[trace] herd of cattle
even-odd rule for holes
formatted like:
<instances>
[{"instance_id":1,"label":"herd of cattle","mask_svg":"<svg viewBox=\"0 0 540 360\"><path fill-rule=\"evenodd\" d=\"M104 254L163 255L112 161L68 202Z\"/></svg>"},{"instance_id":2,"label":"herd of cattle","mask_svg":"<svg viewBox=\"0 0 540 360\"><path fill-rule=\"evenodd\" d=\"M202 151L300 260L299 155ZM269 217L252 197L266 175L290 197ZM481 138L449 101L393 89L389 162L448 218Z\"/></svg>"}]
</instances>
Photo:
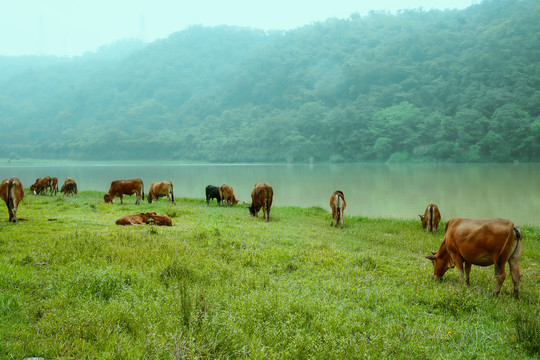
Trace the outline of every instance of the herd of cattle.
<instances>
[{"instance_id":1,"label":"herd of cattle","mask_svg":"<svg viewBox=\"0 0 540 360\"><path fill-rule=\"evenodd\" d=\"M520 276L519 264L522 250L522 232L510 220L500 219L476 219L452 218L446 224L445 233L439 250L425 257L433 262L434 277L440 279L449 268L457 267L461 280L464 281L464 270L466 284L469 285L469 276L472 265L485 266L494 265L496 282L495 293L499 294L506 275L505 266L508 261L514 287L513 296L518 299ZM144 201L144 185L141 179L114 180L104 197L104 201L111 204L117 196L123 204L123 195L136 195L136 204L140 204L141 197ZM12 178L3 180L0 186L0 194L8 208L9 222L17 222L17 208L24 195L24 189L19 179L13 176ZM248 207L251 215L256 217L259 211L263 210L264 219L269 223L273 194L272 186L264 182L255 185L251 194L252 202ZM122 225L152 224L171 226L173 221L166 215L161 216L153 212L125 216L117 220L115 224ZM232 187L224 184L218 187L209 184L206 188L206 201L208 206L213 198L219 205L223 204L229 206L237 203ZM169 202L176 204L172 181L152 182L147 198L149 203L162 197L167 197ZM330 196L330 205L332 212L331 226L340 224L343 229L343 214L346 204L343 192L338 190ZM429 204L426 209L424 215L419 215L422 225L428 233L437 233L441 215L436 204ZM56 195L58 188L58 180L54 177L41 177L29 188L35 195L46 194L48 189L51 195ZM67 177L60 190L65 195L77 195L77 185L73 179Z\"/></svg>"}]
</instances>

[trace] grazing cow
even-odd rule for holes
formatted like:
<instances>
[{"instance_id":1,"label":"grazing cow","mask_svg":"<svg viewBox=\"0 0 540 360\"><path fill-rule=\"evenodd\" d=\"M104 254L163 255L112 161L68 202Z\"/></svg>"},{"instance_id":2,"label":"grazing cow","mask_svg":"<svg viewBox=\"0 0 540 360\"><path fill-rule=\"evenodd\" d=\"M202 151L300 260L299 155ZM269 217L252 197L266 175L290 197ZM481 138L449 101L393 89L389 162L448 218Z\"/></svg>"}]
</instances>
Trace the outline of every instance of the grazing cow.
<instances>
[{"instance_id":1,"label":"grazing cow","mask_svg":"<svg viewBox=\"0 0 540 360\"><path fill-rule=\"evenodd\" d=\"M421 218L422 227L427 229L427 233L432 233L438 231L438 227L441 217L438 207L434 204L429 204L426 209L424 215L419 214L420 220Z\"/></svg>"},{"instance_id":2,"label":"grazing cow","mask_svg":"<svg viewBox=\"0 0 540 360\"><path fill-rule=\"evenodd\" d=\"M160 197L167 196L169 202L171 202L171 196L172 198L172 203L176 204L173 191L173 185L171 181L165 181L161 182L152 182L147 197L149 203L151 203L154 198L157 202Z\"/></svg>"},{"instance_id":3,"label":"grazing cow","mask_svg":"<svg viewBox=\"0 0 540 360\"><path fill-rule=\"evenodd\" d=\"M233 188L225 184L222 184L219 189L219 193L220 197L222 200L222 202L225 202L227 206L233 205L238 203L238 201L235 197L233 192Z\"/></svg>"},{"instance_id":4,"label":"grazing cow","mask_svg":"<svg viewBox=\"0 0 540 360\"><path fill-rule=\"evenodd\" d=\"M45 177L41 177L37 179L36 180L34 184L30 186L30 190L36 195L42 194L47 192L47 188L51 188L51 177L47 176Z\"/></svg>"},{"instance_id":5,"label":"grazing cow","mask_svg":"<svg viewBox=\"0 0 540 360\"><path fill-rule=\"evenodd\" d=\"M134 215L130 215L119 218L116 222L117 225L133 225L148 224L152 224L160 226L172 226L172 221L169 216L165 215L160 216L153 212L149 212L147 213L142 213Z\"/></svg>"},{"instance_id":6,"label":"grazing cow","mask_svg":"<svg viewBox=\"0 0 540 360\"><path fill-rule=\"evenodd\" d=\"M506 276L504 263L508 262L514 286L514 297L518 298L520 275L519 263L522 249L522 233L510 220L500 219L473 219L455 218L448 221L443 240L438 251L430 256L426 256L427 259L432 260L434 269L434 277L438 279L442 277L448 269L457 266L462 282L463 280L463 263L465 267L466 284L470 285L469 276L472 265L485 266L495 265L496 293L498 295Z\"/></svg>"},{"instance_id":7,"label":"grazing cow","mask_svg":"<svg viewBox=\"0 0 540 360\"><path fill-rule=\"evenodd\" d=\"M71 178L69 177L68 176L65 180L65 181L60 190L64 195L64 196L69 194L74 195L78 193L77 186L76 182Z\"/></svg>"},{"instance_id":8,"label":"grazing cow","mask_svg":"<svg viewBox=\"0 0 540 360\"><path fill-rule=\"evenodd\" d=\"M216 199L219 206L220 204L221 206L221 200L222 200L220 195L219 188L215 186L211 185L208 185L206 188L206 201L208 206L211 199Z\"/></svg>"},{"instance_id":9,"label":"grazing cow","mask_svg":"<svg viewBox=\"0 0 540 360\"><path fill-rule=\"evenodd\" d=\"M144 201L144 187L142 179L131 179L129 180L116 180L112 182L108 193L104 195L104 201L107 203L112 203L114 198L117 196L120 197L121 203L123 205L123 195L132 195L136 193L136 205L140 205L141 195Z\"/></svg>"},{"instance_id":10,"label":"grazing cow","mask_svg":"<svg viewBox=\"0 0 540 360\"><path fill-rule=\"evenodd\" d=\"M332 210L332 218L331 225L332 227L335 219L335 226L337 227L339 222L342 229L343 227L343 213L346 207L346 203L343 192L338 190L331 195L330 202L330 206Z\"/></svg>"},{"instance_id":11,"label":"grazing cow","mask_svg":"<svg viewBox=\"0 0 540 360\"><path fill-rule=\"evenodd\" d=\"M3 180L0 186L0 195L6 204L8 209L9 217L9 222L16 222L17 220L16 214L18 206L20 202L24 197L24 189L19 179L15 177L11 177L13 178Z\"/></svg>"},{"instance_id":12,"label":"grazing cow","mask_svg":"<svg viewBox=\"0 0 540 360\"><path fill-rule=\"evenodd\" d=\"M255 185L251 195L252 199L252 203L248 207L251 215L256 217L261 207L263 210L264 217L268 223L269 222L270 216L270 211L272 203L273 197L273 190L270 184L266 183L259 183Z\"/></svg>"},{"instance_id":13,"label":"grazing cow","mask_svg":"<svg viewBox=\"0 0 540 360\"><path fill-rule=\"evenodd\" d=\"M58 179L55 177L51 177L50 188L51 192L51 196L53 195L53 191L55 196L56 195L58 191Z\"/></svg>"}]
</instances>

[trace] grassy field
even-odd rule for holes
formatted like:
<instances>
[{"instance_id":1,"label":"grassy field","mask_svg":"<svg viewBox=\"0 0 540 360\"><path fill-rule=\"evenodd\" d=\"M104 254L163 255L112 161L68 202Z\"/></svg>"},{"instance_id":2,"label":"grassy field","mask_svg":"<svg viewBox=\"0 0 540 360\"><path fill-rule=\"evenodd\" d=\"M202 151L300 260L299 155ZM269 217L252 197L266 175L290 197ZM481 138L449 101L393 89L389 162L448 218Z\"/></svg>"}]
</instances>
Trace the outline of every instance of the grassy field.
<instances>
[{"instance_id":1,"label":"grassy field","mask_svg":"<svg viewBox=\"0 0 540 360\"><path fill-rule=\"evenodd\" d=\"M443 234L427 235L417 221L346 217L344 229L330 227L329 209L288 207L273 207L269 224L260 218L250 218L244 206L227 207L207 206L203 200L177 199L176 207L164 201L136 206L134 197L126 197L124 205L103 203L103 193L84 192L75 197L26 195L17 215L28 220L12 224L7 222L7 211L2 203L0 227L0 359L19 359L31 357L73 359L179 359L210 358L295 359L411 358L422 359L520 359L540 357L540 227L523 226L524 248L521 263L520 300L512 299L512 283L509 271L500 296L494 297L493 267L472 267L470 286L461 285L456 269L449 270L442 281L432 280L432 263L423 257L439 247ZM115 222L120 216L149 211L171 215L174 227L138 226L116 226Z\"/></svg>"}]
</instances>

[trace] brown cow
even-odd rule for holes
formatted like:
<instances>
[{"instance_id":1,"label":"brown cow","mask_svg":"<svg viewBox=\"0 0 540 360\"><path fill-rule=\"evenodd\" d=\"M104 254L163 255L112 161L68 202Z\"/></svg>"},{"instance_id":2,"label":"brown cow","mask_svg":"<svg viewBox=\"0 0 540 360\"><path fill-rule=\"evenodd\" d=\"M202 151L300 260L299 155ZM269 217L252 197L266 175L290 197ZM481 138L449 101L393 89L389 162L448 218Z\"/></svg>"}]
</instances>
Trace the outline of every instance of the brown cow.
<instances>
[{"instance_id":1,"label":"brown cow","mask_svg":"<svg viewBox=\"0 0 540 360\"><path fill-rule=\"evenodd\" d=\"M169 216L165 215L160 216L153 212L149 212L147 213L142 213L134 215L130 215L119 218L116 222L117 225L133 225L148 224L152 224L160 226L172 226L172 221Z\"/></svg>"},{"instance_id":2,"label":"brown cow","mask_svg":"<svg viewBox=\"0 0 540 360\"><path fill-rule=\"evenodd\" d=\"M64 195L68 195L69 194L74 195L78 193L77 186L76 182L72 178L68 177L65 180L65 181L60 190Z\"/></svg>"},{"instance_id":3,"label":"brown cow","mask_svg":"<svg viewBox=\"0 0 540 360\"><path fill-rule=\"evenodd\" d=\"M254 188L251 195L252 199L252 204L249 205L248 208L252 216L256 216L261 208L263 209L264 218L269 222L270 216L270 211L272 203L273 197L273 190L270 184L266 183L257 183Z\"/></svg>"},{"instance_id":4,"label":"brown cow","mask_svg":"<svg viewBox=\"0 0 540 360\"><path fill-rule=\"evenodd\" d=\"M425 256L434 263L434 277L438 279L442 277L448 269L457 266L462 282L463 280L463 264L465 263L466 284L470 285L469 276L472 264L480 266L488 266L495 264L496 294L499 294L506 276L504 263L508 262L514 286L514 297L518 298L520 275L519 263L522 249L522 233L510 220L502 219L483 219L479 220L459 218L455 218L448 221L443 240L438 251L431 256Z\"/></svg>"},{"instance_id":5,"label":"brown cow","mask_svg":"<svg viewBox=\"0 0 540 360\"><path fill-rule=\"evenodd\" d=\"M51 177L50 188L51 192L51 196L53 195L53 191L55 196L56 195L58 191L58 179L55 177Z\"/></svg>"},{"instance_id":6,"label":"brown cow","mask_svg":"<svg viewBox=\"0 0 540 360\"><path fill-rule=\"evenodd\" d=\"M132 195L136 193L136 205L140 205L141 195L142 193L142 198L144 201L144 187L142 179L131 179L129 180L116 180L112 182L108 193L104 195L104 201L107 203L112 203L114 198L118 196L123 204L123 195Z\"/></svg>"},{"instance_id":7,"label":"brown cow","mask_svg":"<svg viewBox=\"0 0 540 360\"><path fill-rule=\"evenodd\" d=\"M339 222L342 229L343 227L343 213L346 207L346 203L343 192L338 190L331 195L330 202L330 206L332 210L332 217L331 226L333 226L334 219L336 223L335 226L337 227Z\"/></svg>"},{"instance_id":8,"label":"brown cow","mask_svg":"<svg viewBox=\"0 0 540 360\"><path fill-rule=\"evenodd\" d=\"M161 182L152 182L147 197L149 203L151 203L154 198L157 202L160 196L161 197L167 196L169 202L171 202L171 196L172 198L172 203L176 204L173 189L173 185L171 181L165 181Z\"/></svg>"},{"instance_id":9,"label":"brown cow","mask_svg":"<svg viewBox=\"0 0 540 360\"><path fill-rule=\"evenodd\" d=\"M30 186L30 190L36 195L42 194L47 192L47 188L50 188L51 184L51 177L47 176L45 177L41 177L37 179L36 180L34 184Z\"/></svg>"},{"instance_id":10,"label":"brown cow","mask_svg":"<svg viewBox=\"0 0 540 360\"><path fill-rule=\"evenodd\" d=\"M16 222L17 220L16 213L20 202L24 197L24 189L19 179L15 177L11 177L13 178L3 180L0 186L0 195L6 204L8 209L9 217L9 222Z\"/></svg>"},{"instance_id":11,"label":"brown cow","mask_svg":"<svg viewBox=\"0 0 540 360\"><path fill-rule=\"evenodd\" d=\"M225 202L229 207L232 203L233 205L238 203L234 195L233 188L225 184L222 184L219 189L219 193L220 197L222 200L222 202Z\"/></svg>"},{"instance_id":12,"label":"brown cow","mask_svg":"<svg viewBox=\"0 0 540 360\"><path fill-rule=\"evenodd\" d=\"M438 231L438 227L441 217L439 210L436 204L431 203L427 207L423 216L419 214L420 220L421 218L422 227L427 229L427 233L432 233Z\"/></svg>"}]
</instances>

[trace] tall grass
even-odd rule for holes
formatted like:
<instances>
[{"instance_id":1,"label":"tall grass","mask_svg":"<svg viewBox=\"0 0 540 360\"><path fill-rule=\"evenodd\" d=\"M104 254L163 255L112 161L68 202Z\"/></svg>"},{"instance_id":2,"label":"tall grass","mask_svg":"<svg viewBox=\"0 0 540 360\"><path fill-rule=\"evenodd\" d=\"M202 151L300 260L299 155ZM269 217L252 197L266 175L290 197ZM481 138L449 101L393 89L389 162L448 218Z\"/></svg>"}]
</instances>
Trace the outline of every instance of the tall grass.
<instances>
[{"instance_id":1,"label":"tall grass","mask_svg":"<svg viewBox=\"0 0 540 360\"><path fill-rule=\"evenodd\" d=\"M105 204L99 192L84 192L72 198L27 195L20 206L18 216L29 219L13 224L6 222L7 211L0 222L0 358L21 359L26 357L108 359L270 358L274 359L333 358L496 358L515 359L539 357L540 253L540 228L523 225L524 239L520 301L512 298L512 283L509 275L499 297L494 296L493 267L473 267L470 286L462 285L456 270L450 270L441 281L432 280L432 264L423 257L439 247L443 234L426 235L418 221L346 217L344 229L331 228L329 211L319 208L273 207L269 224L261 218L250 218L246 208L207 206L203 200L177 199L176 207L163 202L136 206L128 196L124 204ZM114 221L122 216L148 211L172 216L174 227L136 226L115 226Z\"/></svg>"}]
</instances>

